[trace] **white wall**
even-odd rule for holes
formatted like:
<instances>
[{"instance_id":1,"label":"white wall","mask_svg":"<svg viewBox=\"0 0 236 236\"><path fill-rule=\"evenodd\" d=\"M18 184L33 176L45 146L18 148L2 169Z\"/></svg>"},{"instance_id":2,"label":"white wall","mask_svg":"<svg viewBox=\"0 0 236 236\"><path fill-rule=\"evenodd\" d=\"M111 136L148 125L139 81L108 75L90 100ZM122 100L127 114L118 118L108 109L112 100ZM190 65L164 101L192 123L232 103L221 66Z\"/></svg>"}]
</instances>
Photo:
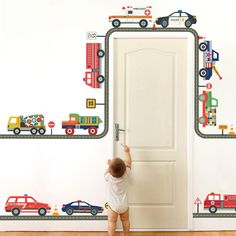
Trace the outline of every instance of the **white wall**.
<instances>
[{"instance_id":1,"label":"white wall","mask_svg":"<svg viewBox=\"0 0 236 236\"><path fill-rule=\"evenodd\" d=\"M166 15L178 9L182 9L197 15L198 22L194 27L199 34L213 40L213 48L220 53L220 62L216 65L223 76L223 80L219 82L215 75L212 79L215 97L219 98L218 123L236 124L236 109L234 105L234 93L236 73L233 64L236 51L234 44L236 37L235 23L236 19L234 7L227 1L182 0L178 1L170 0L145 1L141 0L131 1L90 0L84 1L68 0L0 0L0 76L1 80L0 95L1 104L0 121L0 132L6 129L8 116L16 114L28 114L28 111L45 113L54 118L59 127L60 121L67 118L67 114L71 112L77 112L82 114L103 113L99 107L96 111L85 110L85 98L92 98L103 99L103 92L89 88L82 81L85 70L85 47L87 31L96 31L100 34L104 34L111 26L107 20L109 15L118 13L121 7L127 5L153 5L153 17ZM4 205L8 196L28 193L43 202L47 202L57 206L74 200L81 199L99 205L104 205L107 199L103 173L106 166L106 160L112 156L112 137L110 131L106 137L100 140L0 140L1 154L0 189L0 214L4 216ZM235 140L229 140L201 139L194 133L193 138L192 180L192 202L198 197L203 201L207 193L211 192L236 194L236 186L234 182L236 178L235 165ZM33 222L5 222L0 225L0 230L106 230L106 222L48 222ZM235 229L236 219L194 219L192 226L194 230L205 229ZM192 106L194 101L189 101Z\"/></svg>"}]
</instances>

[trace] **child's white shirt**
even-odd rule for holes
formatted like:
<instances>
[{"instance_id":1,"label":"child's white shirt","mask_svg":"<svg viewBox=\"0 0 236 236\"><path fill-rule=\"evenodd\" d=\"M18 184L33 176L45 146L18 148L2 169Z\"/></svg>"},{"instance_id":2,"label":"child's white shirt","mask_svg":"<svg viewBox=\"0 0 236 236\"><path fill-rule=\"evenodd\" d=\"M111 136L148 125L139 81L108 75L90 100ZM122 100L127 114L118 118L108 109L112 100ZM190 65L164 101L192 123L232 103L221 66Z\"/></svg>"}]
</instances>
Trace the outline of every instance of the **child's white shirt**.
<instances>
[{"instance_id":1,"label":"child's white shirt","mask_svg":"<svg viewBox=\"0 0 236 236\"><path fill-rule=\"evenodd\" d=\"M108 195L109 193L108 199L108 203L110 208L114 211L120 214L125 212L129 207L128 196L128 181L131 169L129 168L131 167L126 167L126 170L123 176L119 178L113 177L109 172L105 174L105 179L108 183Z\"/></svg>"}]
</instances>

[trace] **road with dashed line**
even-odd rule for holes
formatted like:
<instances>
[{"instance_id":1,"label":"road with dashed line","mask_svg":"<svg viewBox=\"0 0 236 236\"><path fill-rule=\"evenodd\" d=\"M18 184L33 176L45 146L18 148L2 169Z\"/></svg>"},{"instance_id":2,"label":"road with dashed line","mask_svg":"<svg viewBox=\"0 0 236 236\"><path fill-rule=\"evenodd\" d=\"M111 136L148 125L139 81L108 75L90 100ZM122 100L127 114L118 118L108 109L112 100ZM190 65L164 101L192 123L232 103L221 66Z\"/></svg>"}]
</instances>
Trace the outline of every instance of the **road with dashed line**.
<instances>
[{"instance_id":1,"label":"road with dashed line","mask_svg":"<svg viewBox=\"0 0 236 236\"><path fill-rule=\"evenodd\" d=\"M73 216L66 216L68 215L62 216L10 216L2 215L0 218L1 221L9 221L13 220L22 221L29 221L27 220L34 221L54 221L67 220L72 221L76 220L80 221L87 220L107 220L107 215L100 215L94 216L90 215L86 216L85 215Z\"/></svg>"},{"instance_id":2,"label":"road with dashed line","mask_svg":"<svg viewBox=\"0 0 236 236\"><path fill-rule=\"evenodd\" d=\"M236 213L213 213L215 214L209 213L193 213L193 218L236 218Z\"/></svg>"}]
</instances>

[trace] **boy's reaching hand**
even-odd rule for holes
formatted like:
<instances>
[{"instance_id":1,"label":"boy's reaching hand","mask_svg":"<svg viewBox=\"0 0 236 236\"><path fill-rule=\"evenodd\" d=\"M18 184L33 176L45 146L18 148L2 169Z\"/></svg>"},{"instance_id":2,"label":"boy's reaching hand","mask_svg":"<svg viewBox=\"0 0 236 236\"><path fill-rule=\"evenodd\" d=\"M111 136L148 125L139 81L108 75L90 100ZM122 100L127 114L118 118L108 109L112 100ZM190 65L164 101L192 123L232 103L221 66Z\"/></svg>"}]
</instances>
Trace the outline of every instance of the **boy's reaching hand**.
<instances>
[{"instance_id":1,"label":"boy's reaching hand","mask_svg":"<svg viewBox=\"0 0 236 236\"><path fill-rule=\"evenodd\" d=\"M130 148L126 145L124 146L125 158L125 164L130 167L131 167L132 161L130 153Z\"/></svg>"},{"instance_id":2,"label":"boy's reaching hand","mask_svg":"<svg viewBox=\"0 0 236 236\"><path fill-rule=\"evenodd\" d=\"M130 148L126 145L124 147L124 152L130 152Z\"/></svg>"}]
</instances>

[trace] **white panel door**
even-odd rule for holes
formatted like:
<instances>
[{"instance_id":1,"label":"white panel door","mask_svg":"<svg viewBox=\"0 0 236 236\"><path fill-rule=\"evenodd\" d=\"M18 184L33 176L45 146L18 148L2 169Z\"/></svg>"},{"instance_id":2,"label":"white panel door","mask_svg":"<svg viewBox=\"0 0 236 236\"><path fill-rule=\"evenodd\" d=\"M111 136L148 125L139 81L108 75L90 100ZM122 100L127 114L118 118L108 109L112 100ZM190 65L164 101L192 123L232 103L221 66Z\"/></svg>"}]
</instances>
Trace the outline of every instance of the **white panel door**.
<instances>
[{"instance_id":1,"label":"white panel door","mask_svg":"<svg viewBox=\"0 0 236 236\"><path fill-rule=\"evenodd\" d=\"M187 111L187 39L183 38L113 38L114 50L114 123L119 124L119 128L126 131L119 131L119 141L114 141L114 151L116 156L123 156L123 150L121 144L126 144L130 146L133 160L132 172L129 195L131 222L131 228L136 229L168 229L187 228Z\"/></svg>"}]
</instances>

